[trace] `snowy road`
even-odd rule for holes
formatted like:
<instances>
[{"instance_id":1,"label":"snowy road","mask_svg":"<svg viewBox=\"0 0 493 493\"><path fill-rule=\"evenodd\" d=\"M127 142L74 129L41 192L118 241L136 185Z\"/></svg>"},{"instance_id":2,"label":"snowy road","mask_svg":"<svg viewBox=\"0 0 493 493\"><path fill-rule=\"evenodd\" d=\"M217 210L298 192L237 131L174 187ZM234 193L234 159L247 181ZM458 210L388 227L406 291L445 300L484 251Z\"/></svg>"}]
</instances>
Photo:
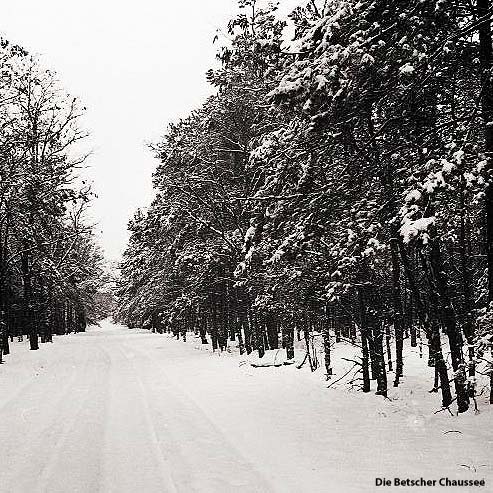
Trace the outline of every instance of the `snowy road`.
<instances>
[{"instance_id":1,"label":"snowy road","mask_svg":"<svg viewBox=\"0 0 493 493\"><path fill-rule=\"evenodd\" d=\"M443 476L493 480L491 458L491 433L479 441L481 427L488 428L491 414L474 422L452 420L444 416L417 415L412 409L407 411L386 403L384 408L376 406L374 397L324 390L319 379L293 368L254 369L239 363L238 355L214 355L166 337L106 324L83 334L56 338L55 344L42 347L40 351L29 352L26 344L15 344L8 363L0 368L0 492L106 492L340 492L375 491L375 477L393 476L439 478Z\"/></svg>"}]
</instances>

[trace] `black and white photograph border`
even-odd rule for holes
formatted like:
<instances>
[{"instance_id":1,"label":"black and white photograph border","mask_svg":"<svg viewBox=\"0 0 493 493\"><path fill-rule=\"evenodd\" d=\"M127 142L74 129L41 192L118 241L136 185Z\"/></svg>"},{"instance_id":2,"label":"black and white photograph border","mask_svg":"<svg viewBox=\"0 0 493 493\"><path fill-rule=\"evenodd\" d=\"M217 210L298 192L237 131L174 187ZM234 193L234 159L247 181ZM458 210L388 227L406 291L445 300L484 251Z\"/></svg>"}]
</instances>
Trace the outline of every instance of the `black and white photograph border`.
<instances>
[{"instance_id":1,"label":"black and white photograph border","mask_svg":"<svg viewBox=\"0 0 493 493\"><path fill-rule=\"evenodd\" d=\"M117 2L21 1L3 6L0 22L0 493L237 493L493 492L493 0L214 0Z\"/></svg>"}]
</instances>

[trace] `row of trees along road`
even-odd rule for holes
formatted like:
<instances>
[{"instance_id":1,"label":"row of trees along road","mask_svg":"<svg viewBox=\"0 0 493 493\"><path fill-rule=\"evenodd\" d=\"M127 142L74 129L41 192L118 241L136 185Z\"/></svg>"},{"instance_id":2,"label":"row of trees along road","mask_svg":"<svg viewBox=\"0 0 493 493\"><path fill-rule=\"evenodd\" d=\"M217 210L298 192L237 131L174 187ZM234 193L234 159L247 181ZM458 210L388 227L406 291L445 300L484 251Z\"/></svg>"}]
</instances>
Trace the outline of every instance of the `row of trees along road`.
<instances>
[{"instance_id":1,"label":"row of trees along road","mask_svg":"<svg viewBox=\"0 0 493 493\"><path fill-rule=\"evenodd\" d=\"M38 349L39 342L52 341L52 334L83 331L95 308L94 298L103 275L103 257L95 243L92 229L84 223L84 213L91 198L90 187L76 175L87 157L75 152L75 148L87 135L78 125L84 110L77 101L62 90L54 73L41 67L39 61L21 48L1 39L0 44L0 360L10 352L9 338L28 336L31 350Z\"/></svg>"},{"instance_id":2,"label":"row of trees along road","mask_svg":"<svg viewBox=\"0 0 493 493\"><path fill-rule=\"evenodd\" d=\"M405 371L402 353L405 338L414 347L421 335L429 347L428 365L435 368L435 388L446 407L456 400L459 413L466 411L475 395L478 363L488 361L492 343L493 257L493 106L491 16L493 8L489 0L390 1L340 0L306 2L289 15L295 41L285 43L285 25L275 6L251 0L241 0L239 15L229 23L226 45L218 50L221 67L208 73L208 79L219 91L188 117L170 126L162 141L152 147L160 161L154 175L155 199L147 211L138 211L128 225L132 235L122 263L119 290L119 317L129 325L142 325L184 336L192 329L207 343L209 336L214 348L225 349L228 340L237 340L241 352L263 351L283 345L291 359L295 334L303 334L309 347L314 333L323 335L327 376L331 374L332 340L350 339L361 346L362 388L366 393L375 379L377 393L385 397L389 385L398 386ZM487 364L480 369L493 375Z\"/></svg>"}]
</instances>

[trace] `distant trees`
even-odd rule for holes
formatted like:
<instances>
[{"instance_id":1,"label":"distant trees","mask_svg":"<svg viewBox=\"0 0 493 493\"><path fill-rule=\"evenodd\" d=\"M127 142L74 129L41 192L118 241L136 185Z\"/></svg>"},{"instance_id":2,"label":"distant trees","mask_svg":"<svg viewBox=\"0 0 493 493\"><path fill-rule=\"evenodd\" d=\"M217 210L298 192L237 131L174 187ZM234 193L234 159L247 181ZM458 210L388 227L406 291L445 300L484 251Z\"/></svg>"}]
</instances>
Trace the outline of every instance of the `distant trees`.
<instances>
[{"instance_id":1,"label":"distant trees","mask_svg":"<svg viewBox=\"0 0 493 493\"><path fill-rule=\"evenodd\" d=\"M31 349L38 349L39 342L51 341L53 334L85 330L88 305L95 291L93 284L101 274L102 256L95 245L91 228L84 221L84 212L91 197L90 188L78 177L77 170L86 158L76 152L76 144L87 136L80 128L79 121L84 110L77 101L62 90L54 73L42 68L37 60L21 48L1 39L0 46L0 331L0 358L9 352L9 337L28 335Z\"/></svg>"},{"instance_id":2,"label":"distant trees","mask_svg":"<svg viewBox=\"0 0 493 493\"><path fill-rule=\"evenodd\" d=\"M209 334L214 348L224 348L229 340L237 340L241 351L258 350L259 354L282 343L292 359L294 334L303 335L309 355L314 334L322 334L326 372L330 377L333 341L349 340L361 345L362 389L368 392L374 379L378 395L387 395L390 370L396 387L405 373L404 340L416 347L421 333L428 343L428 365L435 370L434 391L441 391L443 407L456 400L459 413L467 410L476 393L477 364L486 362L486 372L491 372L492 329L489 303L491 223L490 184L491 15L489 2L394 2L337 0L330 2L308 2L290 15L296 37L289 45L283 41L284 22L278 19L276 7L243 0L240 15L229 24L230 45L218 52L223 67L207 75L219 91L187 119L173 125L155 150L160 162L153 179L158 195L148 211L138 213L130 224L131 239L122 264L119 307L122 320L184 337L189 329L201 334L204 344Z\"/></svg>"}]
</instances>

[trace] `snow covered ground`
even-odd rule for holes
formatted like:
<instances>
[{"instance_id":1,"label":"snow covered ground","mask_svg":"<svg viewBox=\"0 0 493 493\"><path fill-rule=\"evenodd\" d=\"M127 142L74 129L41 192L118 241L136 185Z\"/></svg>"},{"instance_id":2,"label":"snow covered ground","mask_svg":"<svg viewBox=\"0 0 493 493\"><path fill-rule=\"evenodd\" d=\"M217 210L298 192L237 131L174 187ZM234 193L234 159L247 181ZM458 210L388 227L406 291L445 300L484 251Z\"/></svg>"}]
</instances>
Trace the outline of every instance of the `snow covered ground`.
<instances>
[{"instance_id":1,"label":"snow covered ground","mask_svg":"<svg viewBox=\"0 0 493 493\"><path fill-rule=\"evenodd\" d=\"M213 354L192 338L186 344L171 338L104 322L100 328L92 328L86 333L56 338L54 344L43 345L38 352L29 351L27 343L12 343L12 354L0 368L0 492L137 492L141 493L166 492L322 492L347 493L369 491L493 491L493 413L484 396L478 399L481 412L454 417L445 412L434 413L439 407L439 396L430 393L430 371L416 353L408 353L406 360L407 375L389 400L350 391L342 383L327 390L321 370L312 374L306 366L299 370L294 366L253 368L247 360L231 353ZM376 487L375 479L386 477L438 479L442 477L485 480L486 487L456 488ZM343 367L337 367L333 381L343 374Z\"/></svg>"}]
</instances>

